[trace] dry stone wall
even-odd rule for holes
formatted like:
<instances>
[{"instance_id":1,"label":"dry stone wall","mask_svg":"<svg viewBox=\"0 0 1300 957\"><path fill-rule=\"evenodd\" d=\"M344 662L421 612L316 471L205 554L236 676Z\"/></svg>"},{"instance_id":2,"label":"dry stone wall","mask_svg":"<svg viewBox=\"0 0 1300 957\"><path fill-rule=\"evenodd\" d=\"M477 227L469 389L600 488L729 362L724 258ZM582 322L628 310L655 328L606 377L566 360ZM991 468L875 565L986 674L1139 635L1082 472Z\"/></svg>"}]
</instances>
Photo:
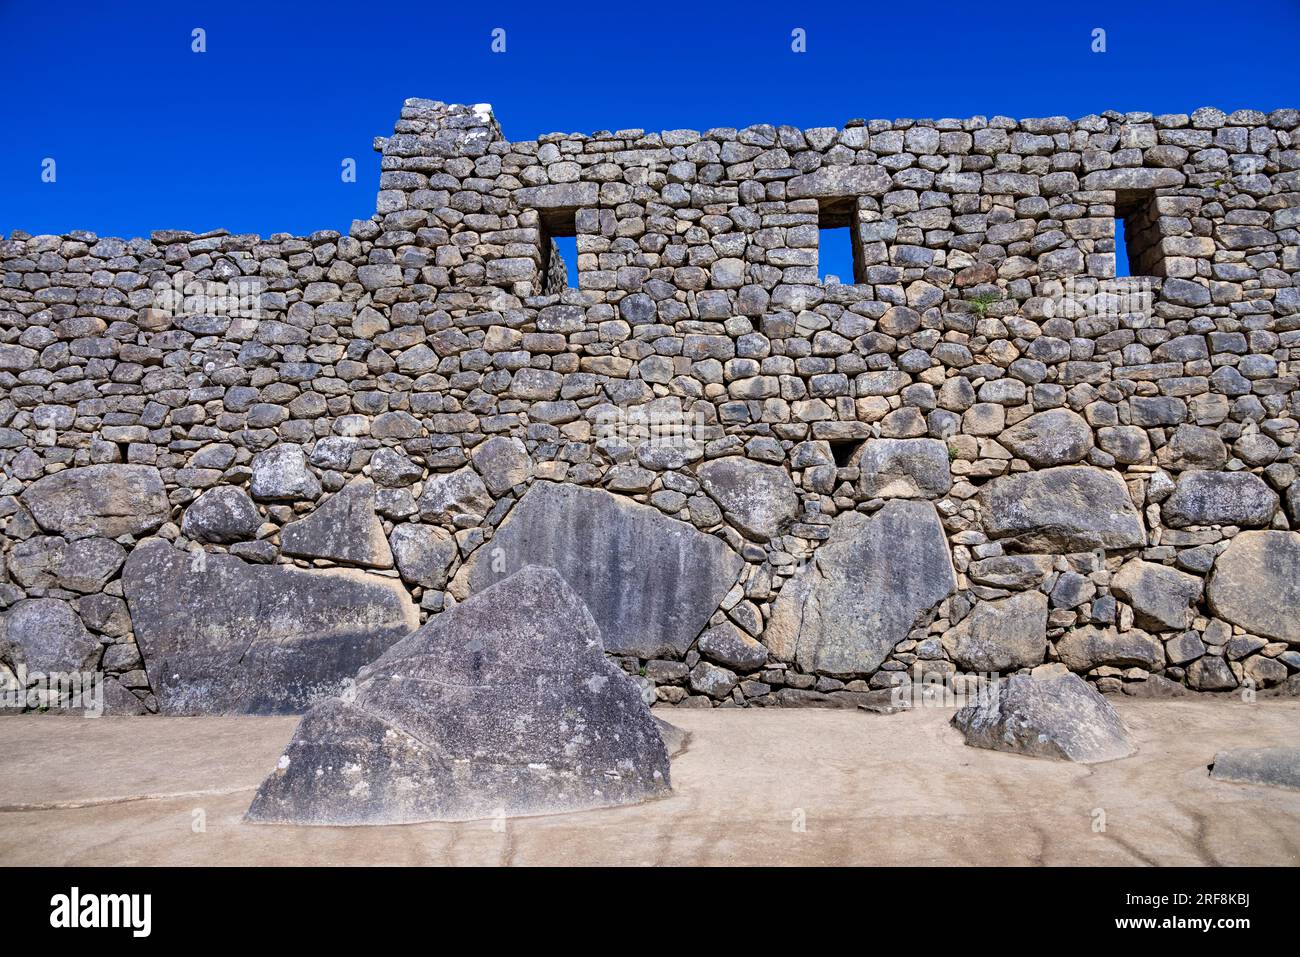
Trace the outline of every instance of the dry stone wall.
<instances>
[{"instance_id":1,"label":"dry stone wall","mask_svg":"<svg viewBox=\"0 0 1300 957\"><path fill-rule=\"evenodd\" d=\"M1295 685L1300 659L1300 484L1295 483L1300 329L1300 111L1009 119L854 121L843 127L600 132L508 142L488 109L409 99L383 153L377 211L348 230L300 237L157 231L147 239L12 234L0 243L0 513L4 523L0 678L12 687L45 672L91 668L109 673L108 702L115 711L293 711L345 689L352 674L424 620L531 562L554 566L588 605L609 651L655 701L680 706L858 703L864 693L919 674L1070 669L1104 690L1149 694ZM822 228L849 229L854 274L822 281ZM576 236L578 288L569 288L555 237ZM1116 221L1122 219L1134 278L1116 279Z\"/></svg>"}]
</instances>

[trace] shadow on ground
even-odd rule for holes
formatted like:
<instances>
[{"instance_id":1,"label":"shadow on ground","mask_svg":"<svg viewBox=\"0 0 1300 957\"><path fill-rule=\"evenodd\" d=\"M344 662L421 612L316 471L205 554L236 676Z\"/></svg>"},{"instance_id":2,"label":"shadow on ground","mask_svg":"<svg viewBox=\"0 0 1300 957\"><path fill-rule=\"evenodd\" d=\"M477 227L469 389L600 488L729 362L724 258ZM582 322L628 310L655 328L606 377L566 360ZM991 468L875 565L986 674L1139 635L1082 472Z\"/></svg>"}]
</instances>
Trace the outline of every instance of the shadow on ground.
<instances>
[{"instance_id":1,"label":"shadow on ground","mask_svg":"<svg viewBox=\"0 0 1300 957\"><path fill-rule=\"evenodd\" d=\"M1114 701L1141 750L1133 759L1083 767L967 748L948 723L951 711L931 708L888 716L846 711L784 710L655 711L690 732L689 747L673 760L674 795L645 805L547 817L398 827L314 828L245 825L242 814L292 734L297 718L77 718L29 715L0 718L0 864L59 865L529 864L1226 865L1300 863L1300 791L1210 781L1206 768L1220 749L1292 744L1300 731L1300 702L1224 700Z\"/></svg>"}]
</instances>

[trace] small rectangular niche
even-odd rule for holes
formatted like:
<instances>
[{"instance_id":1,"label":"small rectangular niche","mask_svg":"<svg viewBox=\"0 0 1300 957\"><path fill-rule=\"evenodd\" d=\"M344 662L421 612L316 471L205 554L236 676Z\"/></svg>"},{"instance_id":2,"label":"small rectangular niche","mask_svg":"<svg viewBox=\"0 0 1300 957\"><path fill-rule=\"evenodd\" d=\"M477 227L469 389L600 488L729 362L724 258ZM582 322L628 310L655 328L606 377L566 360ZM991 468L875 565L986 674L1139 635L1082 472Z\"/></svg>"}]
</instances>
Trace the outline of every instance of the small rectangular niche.
<instances>
[{"instance_id":1,"label":"small rectangular niche","mask_svg":"<svg viewBox=\"0 0 1300 957\"><path fill-rule=\"evenodd\" d=\"M863 267L860 260L857 232L858 221L856 196L820 200L818 214L819 241L818 252L818 277L824 284L829 276L835 276L842 285L863 282Z\"/></svg>"},{"instance_id":2,"label":"small rectangular niche","mask_svg":"<svg viewBox=\"0 0 1300 957\"><path fill-rule=\"evenodd\" d=\"M539 217L541 256L541 291L543 295L554 295L566 288L576 288L578 284L576 234L576 209L547 209L538 211Z\"/></svg>"},{"instance_id":3,"label":"small rectangular niche","mask_svg":"<svg viewBox=\"0 0 1300 957\"><path fill-rule=\"evenodd\" d=\"M848 467L857 451L862 447L865 441L857 439L850 439L846 440L828 440L835 465L840 468Z\"/></svg>"}]
</instances>

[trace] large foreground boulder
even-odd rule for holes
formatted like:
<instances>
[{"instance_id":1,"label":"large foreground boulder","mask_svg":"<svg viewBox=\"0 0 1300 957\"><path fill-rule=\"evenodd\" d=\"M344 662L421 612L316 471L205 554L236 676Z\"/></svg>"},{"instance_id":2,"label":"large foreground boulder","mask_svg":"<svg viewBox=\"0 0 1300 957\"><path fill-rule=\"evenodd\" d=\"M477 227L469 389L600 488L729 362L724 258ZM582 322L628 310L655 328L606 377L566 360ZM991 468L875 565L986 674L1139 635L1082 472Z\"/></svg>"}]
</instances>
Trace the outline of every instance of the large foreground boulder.
<instances>
[{"instance_id":1,"label":"large foreground boulder","mask_svg":"<svg viewBox=\"0 0 1300 957\"><path fill-rule=\"evenodd\" d=\"M1300 645L1300 534L1288 531L1252 531L1237 534L1218 558L1207 591L1210 605L1216 615L1256 635Z\"/></svg>"},{"instance_id":2,"label":"large foreground boulder","mask_svg":"<svg viewBox=\"0 0 1300 957\"><path fill-rule=\"evenodd\" d=\"M584 601L596 622L608 651L645 658L680 657L700 633L740 573L744 561L721 540L657 510L602 490L548 482L536 482L508 515L488 545L477 550L456 578L474 594L529 564L554 568Z\"/></svg>"},{"instance_id":3,"label":"large foreground boulder","mask_svg":"<svg viewBox=\"0 0 1300 957\"><path fill-rule=\"evenodd\" d=\"M1144 528L1121 477L1115 472L1087 466L1063 466L996 478L984 486L979 495L985 533L1016 551L1057 553L1134 547L1145 543Z\"/></svg>"},{"instance_id":4,"label":"large foreground boulder","mask_svg":"<svg viewBox=\"0 0 1300 957\"><path fill-rule=\"evenodd\" d=\"M274 771L261 786L246 816L252 822L334 825L393 824L549 813L635 803L670 790L668 754L658 726L632 680L605 656L596 622L574 590L552 569L529 566L432 619L358 674L354 694L320 703L304 717Z\"/></svg>"},{"instance_id":5,"label":"large foreground boulder","mask_svg":"<svg viewBox=\"0 0 1300 957\"><path fill-rule=\"evenodd\" d=\"M38 479L22 493L21 498L42 530L72 538L100 535L108 538L152 532L166 522L170 514L170 505L159 470L153 466L122 464L101 464L69 469Z\"/></svg>"},{"instance_id":6,"label":"large foreground boulder","mask_svg":"<svg viewBox=\"0 0 1300 957\"><path fill-rule=\"evenodd\" d=\"M957 585L945 535L934 506L926 501L892 499L870 518L853 511L835 519L829 538L809 562L783 586L762 639L776 658L795 661L806 670L833 675L854 675L873 672L927 611L950 595Z\"/></svg>"},{"instance_id":7,"label":"large foreground boulder","mask_svg":"<svg viewBox=\"0 0 1300 957\"><path fill-rule=\"evenodd\" d=\"M1087 763L1107 761L1129 756L1136 751L1122 721L1111 705L1087 682L1075 674L1038 678L1028 675L1016 675L987 686L952 718L952 724L964 733L966 745L1041 757Z\"/></svg>"},{"instance_id":8,"label":"large foreground boulder","mask_svg":"<svg viewBox=\"0 0 1300 957\"><path fill-rule=\"evenodd\" d=\"M317 699L338 693L358 670L418 626L418 610L398 580L349 569L306 570L284 565L256 565L226 554L190 555L156 538L137 546L126 563L122 578L132 623L161 712L168 715L302 713Z\"/></svg>"},{"instance_id":9,"label":"large foreground boulder","mask_svg":"<svg viewBox=\"0 0 1300 957\"><path fill-rule=\"evenodd\" d=\"M1279 746L1275 747L1252 749L1233 749L1216 754L1210 775L1212 779L1243 783L1300 789L1300 746Z\"/></svg>"}]
</instances>

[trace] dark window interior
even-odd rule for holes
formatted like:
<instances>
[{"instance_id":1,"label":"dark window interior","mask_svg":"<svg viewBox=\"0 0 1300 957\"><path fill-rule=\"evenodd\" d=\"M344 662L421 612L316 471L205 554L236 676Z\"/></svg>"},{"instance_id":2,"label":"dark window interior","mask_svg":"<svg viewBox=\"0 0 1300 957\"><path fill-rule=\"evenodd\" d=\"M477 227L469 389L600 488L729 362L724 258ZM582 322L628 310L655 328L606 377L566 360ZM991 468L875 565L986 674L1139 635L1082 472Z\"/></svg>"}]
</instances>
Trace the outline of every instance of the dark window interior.
<instances>
[{"instance_id":1,"label":"dark window interior","mask_svg":"<svg viewBox=\"0 0 1300 957\"><path fill-rule=\"evenodd\" d=\"M830 445L835 464L839 467L847 467L854 454L861 445L862 441L854 440L830 440Z\"/></svg>"},{"instance_id":2,"label":"dark window interior","mask_svg":"<svg viewBox=\"0 0 1300 957\"><path fill-rule=\"evenodd\" d=\"M1116 193L1115 214L1116 276L1153 276L1164 275L1158 226L1153 194L1146 191L1121 191Z\"/></svg>"}]
</instances>

